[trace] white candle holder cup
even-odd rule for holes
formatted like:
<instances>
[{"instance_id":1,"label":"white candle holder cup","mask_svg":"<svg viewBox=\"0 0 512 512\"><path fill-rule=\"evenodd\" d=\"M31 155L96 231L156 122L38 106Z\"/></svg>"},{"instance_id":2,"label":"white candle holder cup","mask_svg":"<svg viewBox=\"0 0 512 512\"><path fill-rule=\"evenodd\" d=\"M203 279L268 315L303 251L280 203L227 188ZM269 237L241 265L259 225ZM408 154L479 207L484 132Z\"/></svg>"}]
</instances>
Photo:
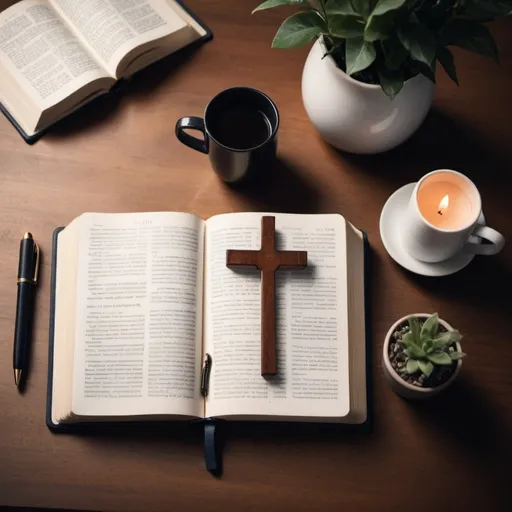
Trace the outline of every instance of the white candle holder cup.
<instances>
[{"instance_id":1,"label":"white candle holder cup","mask_svg":"<svg viewBox=\"0 0 512 512\"><path fill-rule=\"evenodd\" d=\"M461 173L451 170L437 170L426 175L416 183L409 201L401 226L403 248L414 258L423 262L433 263L445 261L461 251L482 255L494 255L501 251L505 243L505 237L490 227L477 224L482 212L481 197L474 183ZM473 235L488 240L490 244L475 243Z\"/></svg>"}]
</instances>

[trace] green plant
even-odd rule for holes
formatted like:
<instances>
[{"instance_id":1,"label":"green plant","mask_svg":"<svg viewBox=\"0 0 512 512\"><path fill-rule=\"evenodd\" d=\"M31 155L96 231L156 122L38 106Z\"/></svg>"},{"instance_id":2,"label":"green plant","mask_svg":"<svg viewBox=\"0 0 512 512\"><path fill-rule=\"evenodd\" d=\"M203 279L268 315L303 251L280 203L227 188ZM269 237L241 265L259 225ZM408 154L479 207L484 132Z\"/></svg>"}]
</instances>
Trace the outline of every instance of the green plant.
<instances>
[{"instance_id":1,"label":"green plant","mask_svg":"<svg viewBox=\"0 0 512 512\"><path fill-rule=\"evenodd\" d=\"M431 375L435 366L446 366L450 365L455 361L462 358L465 354L456 350L453 345L461 339L460 333L456 330L444 332L440 332L439 326L438 315L433 313L421 326L418 318L413 316L408 318L409 331L403 335L401 341L405 348L404 352L407 357L406 362L406 367L407 373L411 375L419 371L427 377Z\"/></svg>"},{"instance_id":2,"label":"green plant","mask_svg":"<svg viewBox=\"0 0 512 512\"><path fill-rule=\"evenodd\" d=\"M438 60L452 80L459 85L453 55L448 46L457 46L498 60L497 46L487 27L483 23L508 14L512 11L512 0L267 0L257 7L253 12L285 5L292 5L303 9L286 19L279 29L271 45L276 48L290 48L302 45L322 35L327 49L342 70L359 81L381 85L382 89L391 99L403 88L404 81L420 73L435 82L436 64Z\"/></svg>"}]
</instances>

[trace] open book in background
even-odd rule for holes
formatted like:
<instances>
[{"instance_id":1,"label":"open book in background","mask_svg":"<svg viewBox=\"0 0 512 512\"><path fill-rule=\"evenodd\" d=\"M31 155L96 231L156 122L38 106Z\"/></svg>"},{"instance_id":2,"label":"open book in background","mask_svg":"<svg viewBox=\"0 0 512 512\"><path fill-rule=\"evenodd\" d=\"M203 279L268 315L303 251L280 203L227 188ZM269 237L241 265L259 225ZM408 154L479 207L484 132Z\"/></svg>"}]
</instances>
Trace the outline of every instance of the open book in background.
<instances>
[{"instance_id":1,"label":"open book in background","mask_svg":"<svg viewBox=\"0 0 512 512\"><path fill-rule=\"evenodd\" d=\"M221 214L207 220L185 213L135 213L131 214L84 214L56 233L54 243L48 408L47 422L51 429L83 422L142 420L181 420L210 417L245 420L363 423L367 417L364 235L338 214L326 215L275 214L278 250L308 250L307 270L279 272L276 280L278 376L266 380L260 376L260 273L256 270L233 270L226 267L226 249L259 249L262 213ZM207 353L213 358L208 394L205 400L200 389L202 361Z\"/></svg>"},{"instance_id":2,"label":"open book in background","mask_svg":"<svg viewBox=\"0 0 512 512\"><path fill-rule=\"evenodd\" d=\"M128 77L158 60L194 43L211 38L211 32L177 0L21 0L0 13L0 101L2 110L28 142L33 142L50 126L100 95L108 93L117 81Z\"/></svg>"}]
</instances>

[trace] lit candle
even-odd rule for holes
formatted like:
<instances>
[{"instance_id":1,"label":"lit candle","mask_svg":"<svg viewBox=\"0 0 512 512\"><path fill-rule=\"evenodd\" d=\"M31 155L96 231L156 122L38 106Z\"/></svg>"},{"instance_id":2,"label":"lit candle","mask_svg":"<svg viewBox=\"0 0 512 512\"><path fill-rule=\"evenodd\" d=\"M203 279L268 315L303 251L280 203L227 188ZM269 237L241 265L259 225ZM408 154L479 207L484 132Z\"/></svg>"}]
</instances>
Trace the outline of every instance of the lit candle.
<instances>
[{"instance_id":1,"label":"lit candle","mask_svg":"<svg viewBox=\"0 0 512 512\"><path fill-rule=\"evenodd\" d=\"M434 226L444 230L450 230L463 228L472 222L479 206L479 201L473 196L470 184L463 176L447 171L440 171L427 177L420 185L417 195L418 208L425 220Z\"/></svg>"},{"instance_id":2,"label":"lit candle","mask_svg":"<svg viewBox=\"0 0 512 512\"><path fill-rule=\"evenodd\" d=\"M481 210L481 199L478 190L472 181L462 174L452 170L439 170L426 174L415 186L401 225L403 247L412 256L418 260L433 263L443 261L453 256L463 249L476 254L494 255L502 249L505 241L501 234L489 227L477 225ZM469 241L472 234L489 240L492 244L481 244Z\"/></svg>"},{"instance_id":3,"label":"lit candle","mask_svg":"<svg viewBox=\"0 0 512 512\"><path fill-rule=\"evenodd\" d=\"M447 193L440 202L439 205L438 215L440 215L442 216L446 211L449 205L449 196Z\"/></svg>"}]
</instances>

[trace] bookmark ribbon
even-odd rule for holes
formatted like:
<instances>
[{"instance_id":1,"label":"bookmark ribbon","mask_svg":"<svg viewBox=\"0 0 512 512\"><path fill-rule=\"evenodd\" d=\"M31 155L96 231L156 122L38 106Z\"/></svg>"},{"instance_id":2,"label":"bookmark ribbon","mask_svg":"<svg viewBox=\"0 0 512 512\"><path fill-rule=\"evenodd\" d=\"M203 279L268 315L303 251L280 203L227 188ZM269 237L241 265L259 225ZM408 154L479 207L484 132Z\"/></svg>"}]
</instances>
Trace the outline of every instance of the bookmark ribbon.
<instances>
[{"instance_id":1,"label":"bookmark ribbon","mask_svg":"<svg viewBox=\"0 0 512 512\"><path fill-rule=\"evenodd\" d=\"M222 474L222 431L221 433L222 427L218 422L213 420L206 420L204 426L204 453L206 469L215 476L220 477Z\"/></svg>"}]
</instances>

